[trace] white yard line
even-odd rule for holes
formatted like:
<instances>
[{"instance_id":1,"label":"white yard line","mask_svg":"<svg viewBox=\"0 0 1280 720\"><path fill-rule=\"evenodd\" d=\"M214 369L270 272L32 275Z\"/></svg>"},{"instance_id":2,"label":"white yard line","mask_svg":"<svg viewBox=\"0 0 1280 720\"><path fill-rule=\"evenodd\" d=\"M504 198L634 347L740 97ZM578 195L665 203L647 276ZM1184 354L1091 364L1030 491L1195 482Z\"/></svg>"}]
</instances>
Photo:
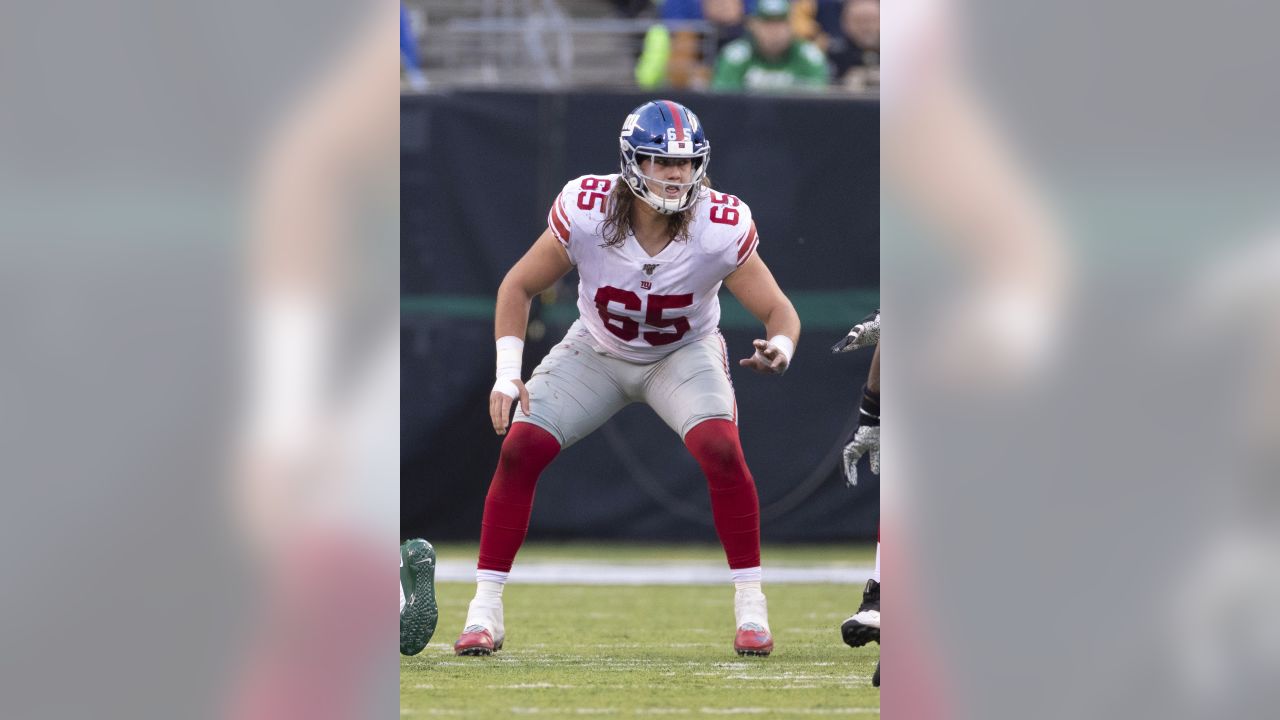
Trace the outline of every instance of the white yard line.
<instances>
[{"instance_id":1,"label":"white yard line","mask_svg":"<svg viewBox=\"0 0 1280 720\"><path fill-rule=\"evenodd\" d=\"M730 572L723 563L672 563L660 564L616 565L583 561L517 563L510 574L510 582L527 584L644 585L683 585L722 584L730 581ZM771 566L764 567L764 581L769 584L792 583L820 583L862 585L871 577L872 568L868 566L808 566ZM469 561L439 561L435 578L440 581L474 582L475 578L475 564Z\"/></svg>"}]
</instances>

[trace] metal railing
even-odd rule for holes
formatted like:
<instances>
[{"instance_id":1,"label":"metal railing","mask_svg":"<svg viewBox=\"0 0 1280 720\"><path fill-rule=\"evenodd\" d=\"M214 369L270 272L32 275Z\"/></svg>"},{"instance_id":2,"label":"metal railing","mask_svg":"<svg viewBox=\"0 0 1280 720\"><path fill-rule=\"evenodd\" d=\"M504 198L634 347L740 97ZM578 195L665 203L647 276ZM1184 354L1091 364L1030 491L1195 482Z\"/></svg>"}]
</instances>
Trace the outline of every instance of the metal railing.
<instances>
[{"instance_id":1,"label":"metal railing","mask_svg":"<svg viewBox=\"0 0 1280 720\"><path fill-rule=\"evenodd\" d=\"M549 88L570 86L629 85L634 83L634 68L648 30L658 21L646 19L585 18L568 16L556 0L481 0L479 17L452 17L437 21L432 19L418 44L433 87L487 86L519 86ZM703 57L712 63L716 48L715 27L704 21L681 21L665 23L672 32L691 31L701 34Z\"/></svg>"}]
</instances>

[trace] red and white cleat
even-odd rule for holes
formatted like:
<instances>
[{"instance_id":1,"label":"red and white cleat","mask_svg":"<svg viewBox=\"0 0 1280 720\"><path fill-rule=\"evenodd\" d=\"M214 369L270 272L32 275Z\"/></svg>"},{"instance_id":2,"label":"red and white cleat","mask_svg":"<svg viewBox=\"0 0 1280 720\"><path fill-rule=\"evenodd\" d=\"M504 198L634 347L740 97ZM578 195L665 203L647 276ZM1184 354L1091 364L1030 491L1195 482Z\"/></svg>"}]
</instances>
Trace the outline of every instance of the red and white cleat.
<instances>
[{"instance_id":1,"label":"red and white cleat","mask_svg":"<svg viewBox=\"0 0 1280 720\"><path fill-rule=\"evenodd\" d=\"M466 627L454 645L455 655L484 656L489 655L502 648L501 640L495 642L491 631L478 624Z\"/></svg>"},{"instance_id":2,"label":"red and white cleat","mask_svg":"<svg viewBox=\"0 0 1280 720\"><path fill-rule=\"evenodd\" d=\"M734 648L737 653L742 656L767 656L773 651L773 640L769 630L756 623L748 623L738 628L735 639Z\"/></svg>"},{"instance_id":3,"label":"red and white cleat","mask_svg":"<svg viewBox=\"0 0 1280 720\"><path fill-rule=\"evenodd\" d=\"M501 600L475 598L470 603L463 631L454 645L455 655L486 656L502 649L505 635Z\"/></svg>"},{"instance_id":4,"label":"red and white cleat","mask_svg":"<svg viewBox=\"0 0 1280 720\"><path fill-rule=\"evenodd\" d=\"M773 641L767 619L767 600L759 589L744 589L735 592L735 616L737 627L734 645L734 649L739 655L767 656L773 651Z\"/></svg>"}]
</instances>

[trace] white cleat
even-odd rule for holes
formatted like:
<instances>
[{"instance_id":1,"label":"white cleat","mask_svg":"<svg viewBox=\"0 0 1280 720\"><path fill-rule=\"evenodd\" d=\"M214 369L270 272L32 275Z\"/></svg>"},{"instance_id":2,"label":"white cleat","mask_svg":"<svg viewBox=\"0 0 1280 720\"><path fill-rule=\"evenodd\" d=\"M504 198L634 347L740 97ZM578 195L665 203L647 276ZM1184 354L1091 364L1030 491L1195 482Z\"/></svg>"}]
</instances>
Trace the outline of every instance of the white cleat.
<instances>
[{"instance_id":1,"label":"white cleat","mask_svg":"<svg viewBox=\"0 0 1280 720\"><path fill-rule=\"evenodd\" d=\"M483 600L475 598L470 603L463 631L454 645L455 655L489 655L498 650L502 649L505 638L505 632L503 622L503 609L501 601Z\"/></svg>"},{"instance_id":2,"label":"white cleat","mask_svg":"<svg viewBox=\"0 0 1280 720\"><path fill-rule=\"evenodd\" d=\"M855 614L842 623L841 632L844 642L852 647L860 647L872 642L880 643L880 584L874 580L869 580L864 591L863 600L861 605Z\"/></svg>"}]
</instances>

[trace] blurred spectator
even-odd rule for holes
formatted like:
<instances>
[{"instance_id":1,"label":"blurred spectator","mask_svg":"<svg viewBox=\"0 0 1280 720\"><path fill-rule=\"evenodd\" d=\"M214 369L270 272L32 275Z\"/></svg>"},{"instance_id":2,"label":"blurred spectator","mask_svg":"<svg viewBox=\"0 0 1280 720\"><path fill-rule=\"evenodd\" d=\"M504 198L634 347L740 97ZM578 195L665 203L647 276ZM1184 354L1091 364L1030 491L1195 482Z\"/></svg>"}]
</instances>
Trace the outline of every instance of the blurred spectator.
<instances>
[{"instance_id":1,"label":"blurred spectator","mask_svg":"<svg viewBox=\"0 0 1280 720\"><path fill-rule=\"evenodd\" d=\"M793 32L797 37L813 42L821 50L825 51L827 40L818 19L818 0L792 0L791 4L790 21Z\"/></svg>"},{"instance_id":2,"label":"blurred spectator","mask_svg":"<svg viewBox=\"0 0 1280 720\"><path fill-rule=\"evenodd\" d=\"M754 7L756 0L667 0L661 4L660 15L663 21L697 21L704 20L713 26L716 51L729 42L743 35L745 14ZM703 55L704 39L701 33L686 29L675 29L670 34L667 46L669 52L666 70L666 78L671 87L682 88L706 89L711 79L710 59ZM646 38L646 52L648 51L650 38Z\"/></svg>"},{"instance_id":3,"label":"blurred spectator","mask_svg":"<svg viewBox=\"0 0 1280 720\"><path fill-rule=\"evenodd\" d=\"M703 15L706 20L716 26L721 40L720 46L729 41L743 35L743 25L746 15L755 10L756 0L702 0Z\"/></svg>"},{"instance_id":4,"label":"blurred spectator","mask_svg":"<svg viewBox=\"0 0 1280 720\"><path fill-rule=\"evenodd\" d=\"M400 3L400 46L402 73L402 79L405 85L417 91L425 90L428 86L427 80L422 71L420 58L417 47L417 41L412 20L405 5ZM421 18L425 24L425 13Z\"/></svg>"},{"instance_id":5,"label":"blurred spectator","mask_svg":"<svg viewBox=\"0 0 1280 720\"><path fill-rule=\"evenodd\" d=\"M689 88L705 89L709 81L710 74L701 50L703 36L694 30L678 29L671 33L669 59L666 70L668 82L672 87L684 89ZM703 4L702 0L666 0L661 7L661 18L665 21L695 21L704 19ZM740 4L739 0L732 0Z\"/></svg>"},{"instance_id":6,"label":"blurred spectator","mask_svg":"<svg viewBox=\"0 0 1280 720\"><path fill-rule=\"evenodd\" d=\"M651 8L652 4L649 0L614 0L614 4L617 8L620 15L627 18L634 18L643 14Z\"/></svg>"},{"instance_id":7,"label":"blurred spectator","mask_svg":"<svg viewBox=\"0 0 1280 720\"><path fill-rule=\"evenodd\" d=\"M787 0L758 0L755 10L748 23L749 35L725 46L718 59L712 89L725 90L767 91L825 87L829 81L829 69L824 55L814 44L796 37L789 20L790 4Z\"/></svg>"},{"instance_id":8,"label":"blurred spectator","mask_svg":"<svg viewBox=\"0 0 1280 720\"><path fill-rule=\"evenodd\" d=\"M635 69L635 76L638 87L649 89L665 84L668 77L668 66L671 62L671 34L664 24L654 24L646 33L643 41L642 50ZM682 64L688 64L689 59L682 59Z\"/></svg>"},{"instance_id":9,"label":"blurred spectator","mask_svg":"<svg viewBox=\"0 0 1280 720\"><path fill-rule=\"evenodd\" d=\"M835 82L848 90L860 92L879 89L880 29L880 5L878 0L845 0L841 17L841 35L832 38L829 47L829 57L834 67Z\"/></svg>"},{"instance_id":10,"label":"blurred spectator","mask_svg":"<svg viewBox=\"0 0 1280 720\"><path fill-rule=\"evenodd\" d=\"M826 41L842 36L841 17L844 5L844 0L818 0L815 12L815 19L819 26L819 36ZM827 51L827 44L819 43L823 50Z\"/></svg>"},{"instance_id":11,"label":"blurred spectator","mask_svg":"<svg viewBox=\"0 0 1280 720\"><path fill-rule=\"evenodd\" d=\"M702 35L696 31L682 30L671 33L670 52L666 68L667 80L672 87L683 89L691 88L705 91L709 82L711 71L704 59L702 49Z\"/></svg>"},{"instance_id":12,"label":"blurred spectator","mask_svg":"<svg viewBox=\"0 0 1280 720\"><path fill-rule=\"evenodd\" d=\"M745 34L744 22L747 16L753 13L757 4L757 0L667 0L661 3L660 16L663 21L704 20L715 27L717 51L727 43Z\"/></svg>"}]
</instances>

